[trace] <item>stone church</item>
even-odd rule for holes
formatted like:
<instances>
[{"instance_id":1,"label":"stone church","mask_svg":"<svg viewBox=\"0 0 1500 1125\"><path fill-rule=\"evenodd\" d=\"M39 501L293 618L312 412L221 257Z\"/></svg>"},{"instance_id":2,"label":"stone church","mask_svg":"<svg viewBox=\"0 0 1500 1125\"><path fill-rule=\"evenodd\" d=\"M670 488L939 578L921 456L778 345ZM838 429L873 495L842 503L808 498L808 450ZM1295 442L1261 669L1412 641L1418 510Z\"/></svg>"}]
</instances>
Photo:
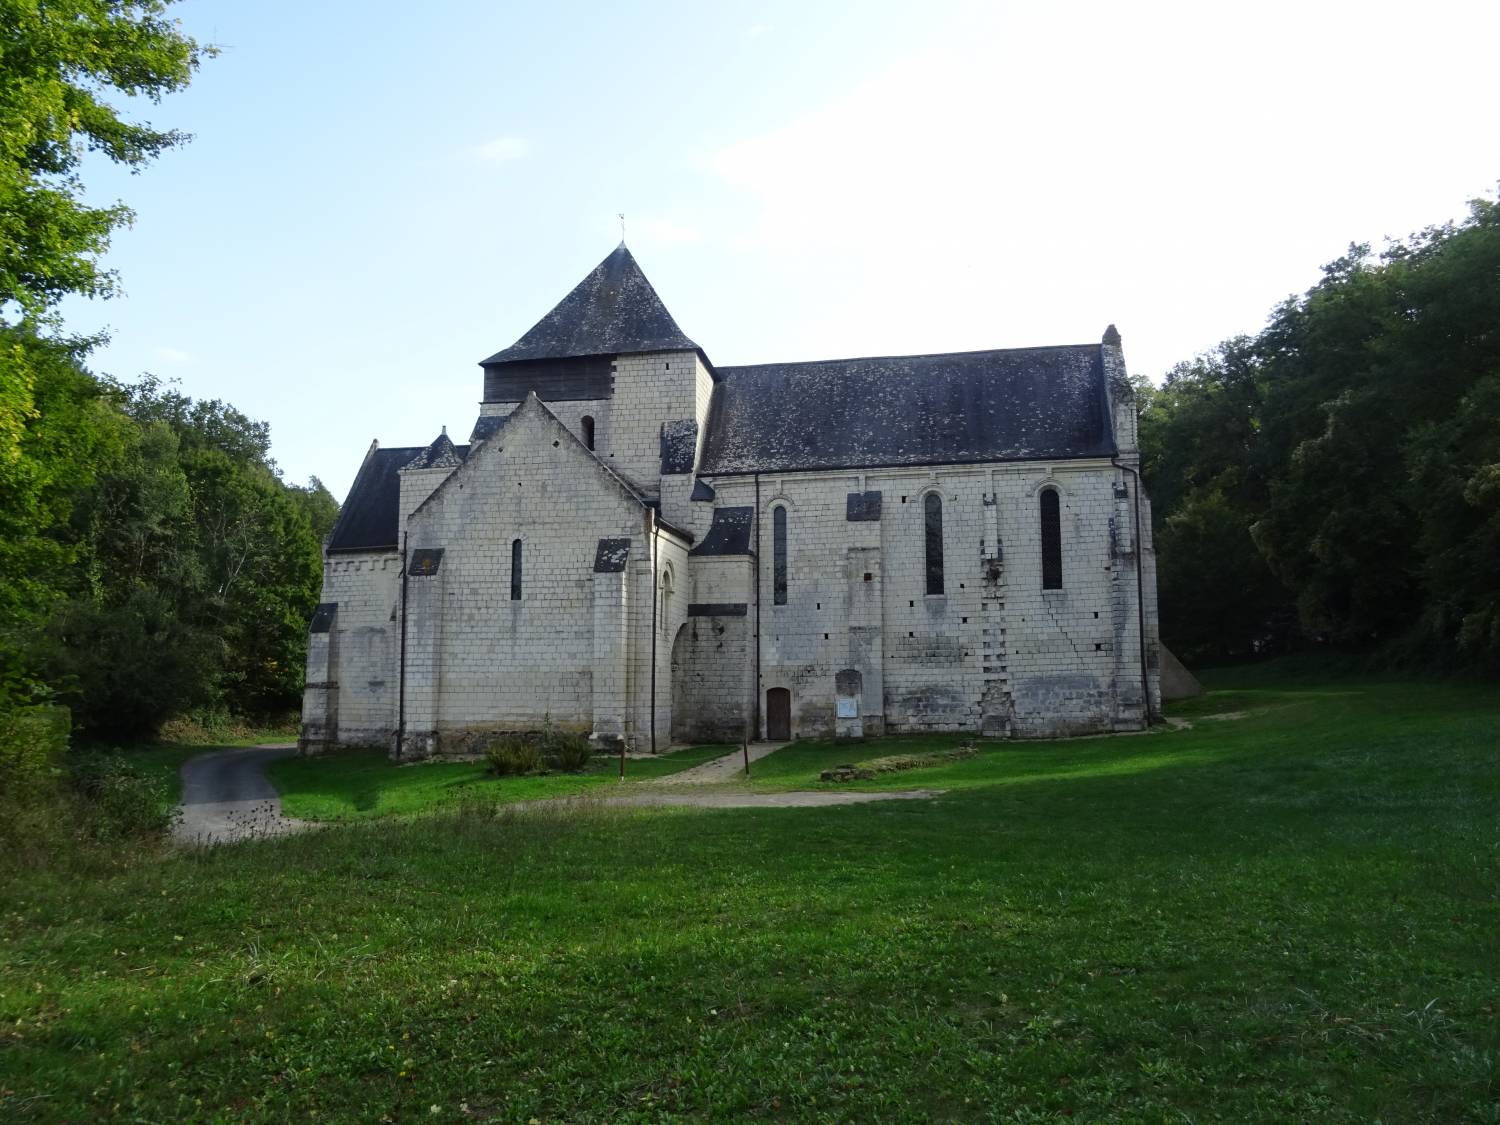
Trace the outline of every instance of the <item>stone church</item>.
<instances>
[{"instance_id":1,"label":"stone church","mask_svg":"<svg viewBox=\"0 0 1500 1125\"><path fill-rule=\"evenodd\" d=\"M674 743L953 730L998 737L1040 737L1143 729L1161 709L1151 512L1139 478L1135 404L1114 326L1096 344L720 367L682 332L623 243L517 342L482 361L482 402L466 445L441 432L426 448L370 446L326 547L322 599L310 628L301 747L306 754L344 745L385 745L398 761L472 750L494 733L554 726L588 733L597 745L659 751Z\"/></svg>"}]
</instances>

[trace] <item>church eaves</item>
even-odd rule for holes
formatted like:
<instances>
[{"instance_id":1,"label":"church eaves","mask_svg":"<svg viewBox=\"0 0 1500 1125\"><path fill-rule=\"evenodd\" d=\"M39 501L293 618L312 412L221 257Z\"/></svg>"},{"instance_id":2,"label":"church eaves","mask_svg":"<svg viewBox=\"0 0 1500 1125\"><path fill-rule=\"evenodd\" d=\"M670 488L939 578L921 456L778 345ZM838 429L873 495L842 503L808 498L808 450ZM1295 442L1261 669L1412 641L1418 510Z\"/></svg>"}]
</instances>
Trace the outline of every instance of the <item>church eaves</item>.
<instances>
[{"instance_id":1,"label":"church eaves","mask_svg":"<svg viewBox=\"0 0 1500 1125\"><path fill-rule=\"evenodd\" d=\"M481 361L481 367L524 361L679 350L699 350L696 344L681 331L623 242L515 344Z\"/></svg>"}]
</instances>

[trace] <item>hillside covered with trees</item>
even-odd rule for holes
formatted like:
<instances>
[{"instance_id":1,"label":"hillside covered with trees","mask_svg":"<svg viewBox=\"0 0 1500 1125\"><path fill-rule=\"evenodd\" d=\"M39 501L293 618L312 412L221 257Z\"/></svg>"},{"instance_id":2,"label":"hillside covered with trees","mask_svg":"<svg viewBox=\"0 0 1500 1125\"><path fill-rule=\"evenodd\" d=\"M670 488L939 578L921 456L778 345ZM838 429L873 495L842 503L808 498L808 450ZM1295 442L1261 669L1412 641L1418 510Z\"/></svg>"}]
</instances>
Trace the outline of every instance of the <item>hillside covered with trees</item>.
<instances>
[{"instance_id":1,"label":"hillside covered with trees","mask_svg":"<svg viewBox=\"0 0 1500 1125\"><path fill-rule=\"evenodd\" d=\"M1210 353L1173 369L1160 389L1146 391L1141 426L1145 476L1154 501L1163 637L1189 663L1210 663L1318 645L1376 654L1394 664L1500 666L1500 205L1479 199L1464 221L1427 230L1376 255L1360 244L1328 266L1315 288L1278 306L1260 334L1228 340Z\"/></svg>"}]
</instances>

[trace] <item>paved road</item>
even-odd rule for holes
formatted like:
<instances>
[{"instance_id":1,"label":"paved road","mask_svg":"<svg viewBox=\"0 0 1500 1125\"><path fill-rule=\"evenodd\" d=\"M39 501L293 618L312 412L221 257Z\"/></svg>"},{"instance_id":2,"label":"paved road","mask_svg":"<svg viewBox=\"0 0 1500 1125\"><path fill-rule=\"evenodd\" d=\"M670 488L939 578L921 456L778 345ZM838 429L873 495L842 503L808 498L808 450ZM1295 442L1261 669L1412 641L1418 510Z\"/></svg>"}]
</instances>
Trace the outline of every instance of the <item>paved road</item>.
<instances>
[{"instance_id":1,"label":"paved road","mask_svg":"<svg viewBox=\"0 0 1500 1125\"><path fill-rule=\"evenodd\" d=\"M264 773L266 763L295 753L295 745L287 744L217 751L192 758L182 764L183 800L180 819L174 830L175 839L188 843L230 842L257 836L281 835L301 829L305 823L281 816L280 798Z\"/></svg>"}]
</instances>

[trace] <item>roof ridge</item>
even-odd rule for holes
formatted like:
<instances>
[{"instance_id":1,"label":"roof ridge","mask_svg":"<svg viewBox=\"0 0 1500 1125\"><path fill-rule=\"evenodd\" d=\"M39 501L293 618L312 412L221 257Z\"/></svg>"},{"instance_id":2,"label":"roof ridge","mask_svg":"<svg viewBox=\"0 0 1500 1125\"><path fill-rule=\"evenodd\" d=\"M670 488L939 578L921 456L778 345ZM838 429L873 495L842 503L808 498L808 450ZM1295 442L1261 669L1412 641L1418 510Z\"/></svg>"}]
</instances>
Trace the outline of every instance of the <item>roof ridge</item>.
<instances>
[{"instance_id":1,"label":"roof ridge","mask_svg":"<svg viewBox=\"0 0 1500 1125\"><path fill-rule=\"evenodd\" d=\"M976 356L1074 350L1098 350L1100 343L1040 345L1012 348L994 348L932 353L907 353L837 357L818 360L776 361L751 364L725 364L718 367L721 372L778 367L799 367L870 361L952 358Z\"/></svg>"}]
</instances>

